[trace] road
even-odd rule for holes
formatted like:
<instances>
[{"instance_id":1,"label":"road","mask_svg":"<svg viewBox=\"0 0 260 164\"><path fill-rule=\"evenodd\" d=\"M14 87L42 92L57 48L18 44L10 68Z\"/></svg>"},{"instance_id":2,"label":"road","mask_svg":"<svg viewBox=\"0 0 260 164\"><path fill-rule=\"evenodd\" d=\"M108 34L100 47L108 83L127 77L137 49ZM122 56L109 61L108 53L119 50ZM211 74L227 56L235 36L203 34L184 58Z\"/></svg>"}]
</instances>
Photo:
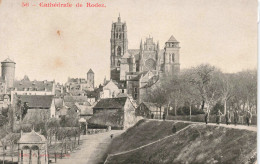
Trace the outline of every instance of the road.
<instances>
[{"instance_id":1,"label":"road","mask_svg":"<svg viewBox=\"0 0 260 164\"><path fill-rule=\"evenodd\" d=\"M219 126L229 128L238 129L242 129L246 130L253 131L257 132L257 126L253 125L248 126L244 125L240 125L240 124L235 126L234 124L227 125L222 123L218 125L219 124L213 123L209 123L206 125L213 126ZM166 120L164 121L169 121L176 122L176 121L180 122L184 122L198 124L206 124L202 122L194 122L179 120ZM160 120L158 121L162 121L164 120Z\"/></svg>"},{"instance_id":2,"label":"road","mask_svg":"<svg viewBox=\"0 0 260 164\"><path fill-rule=\"evenodd\" d=\"M114 137L119 135L125 131L121 130L113 130L108 132L96 134L81 136L81 138L83 141L82 145L80 145L79 150L77 150L65 158L62 159L58 159L57 164L93 164L102 163L103 157L109 144L112 140L110 136L112 133Z\"/></svg>"}]
</instances>

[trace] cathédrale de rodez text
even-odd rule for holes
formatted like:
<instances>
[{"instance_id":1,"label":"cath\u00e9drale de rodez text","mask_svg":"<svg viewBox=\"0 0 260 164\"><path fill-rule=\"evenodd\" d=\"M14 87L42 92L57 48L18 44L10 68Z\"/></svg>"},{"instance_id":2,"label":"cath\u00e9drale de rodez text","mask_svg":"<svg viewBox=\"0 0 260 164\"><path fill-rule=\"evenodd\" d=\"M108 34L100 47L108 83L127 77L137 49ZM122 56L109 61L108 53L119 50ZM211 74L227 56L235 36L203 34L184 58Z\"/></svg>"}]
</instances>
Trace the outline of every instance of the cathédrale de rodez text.
<instances>
[{"instance_id":1,"label":"cath\u00e9drale de rodez text","mask_svg":"<svg viewBox=\"0 0 260 164\"><path fill-rule=\"evenodd\" d=\"M88 3L90 2L82 3L75 3L75 4L68 2L69 3L56 2L52 3L54 2L47 2L49 3L41 2L37 4L27 3L25 3L23 1L22 6L25 7L33 6L46 7L53 7L62 8L77 7L106 7L106 5L101 3Z\"/></svg>"}]
</instances>

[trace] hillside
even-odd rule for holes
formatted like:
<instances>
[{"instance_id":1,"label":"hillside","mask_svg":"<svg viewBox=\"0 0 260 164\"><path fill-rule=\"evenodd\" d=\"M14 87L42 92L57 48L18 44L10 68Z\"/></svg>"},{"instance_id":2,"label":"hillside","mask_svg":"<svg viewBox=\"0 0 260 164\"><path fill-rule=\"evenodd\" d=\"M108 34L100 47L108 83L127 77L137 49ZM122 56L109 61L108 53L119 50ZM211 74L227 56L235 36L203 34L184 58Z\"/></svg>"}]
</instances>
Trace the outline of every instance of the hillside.
<instances>
[{"instance_id":1,"label":"hillside","mask_svg":"<svg viewBox=\"0 0 260 164\"><path fill-rule=\"evenodd\" d=\"M115 156L111 155L107 160L106 163L253 163L256 159L256 154L257 146L256 144L257 136L256 132L240 129L227 128L219 126L213 126L202 124L193 124L188 127L186 123L176 123L179 127L177 131L185 127L187 128L168 138L162 139L164 137L173 134L171 130L173 123L172 121L143 121L134 127L129 129L126 133L124 133L119 137L115 138L111 145L109 153L112 154L130 150L154 141L160 139L160 141L137 150Z\"/></svg>"},{"instance_id":2,"label":"hillside","mask_svg":"<svg viewBox=\"0 0 260 164\"><path fill-rule=\"evenodd\" d=\"M120 136L113 140L109 148L109 154L113 154L116 153L133 149L144 145L157 140L166 136L173 134L172 131L173 124L175 123L174 121L168 122L164 121L148 120L140 120L136 125L131 128L130 128L124 133L120 135ZM181 129L190 124L181 122L175 124L177 130Z\"/></svg>"}]
</instances>

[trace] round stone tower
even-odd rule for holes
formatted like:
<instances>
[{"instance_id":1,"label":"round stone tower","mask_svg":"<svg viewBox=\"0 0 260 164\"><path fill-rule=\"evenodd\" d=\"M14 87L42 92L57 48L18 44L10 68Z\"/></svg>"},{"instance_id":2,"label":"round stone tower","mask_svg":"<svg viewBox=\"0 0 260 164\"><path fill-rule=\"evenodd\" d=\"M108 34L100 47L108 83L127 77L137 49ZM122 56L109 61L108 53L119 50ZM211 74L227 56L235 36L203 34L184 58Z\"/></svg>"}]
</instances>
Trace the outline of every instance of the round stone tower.
<instances>
[{"instance_id":1,"label":"round stone tower","mask_svg":"<svg viewBox=\"0 0 260 164\"><path fill-rule=\"evenodd\" d=\"M14 83L15 73L15 65L16 63L10 59L8 57L7 59L1 62L1 66L2 70L1 75L3 80L5 81L8 88L12 88Z\"/></svg>"}]
</instances>

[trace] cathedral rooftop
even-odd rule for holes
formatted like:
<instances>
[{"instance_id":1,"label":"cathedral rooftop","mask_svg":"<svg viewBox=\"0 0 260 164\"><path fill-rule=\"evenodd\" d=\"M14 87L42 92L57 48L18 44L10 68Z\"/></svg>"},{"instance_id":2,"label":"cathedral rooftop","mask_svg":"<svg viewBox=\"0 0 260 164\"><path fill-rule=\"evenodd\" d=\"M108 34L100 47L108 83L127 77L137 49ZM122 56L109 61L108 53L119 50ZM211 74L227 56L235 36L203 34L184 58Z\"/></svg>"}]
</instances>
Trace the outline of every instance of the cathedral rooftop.
<instances>
[{"instance_id":1,"label":"cathedral rooftop","mask_svg":"<svg viewBox=\"0 0 260 164\"><path fill-rule=\"evenodd\" d=\"M90 73L94 73L92 69L91 69L87 72Z\"/></svg>"},{"instance_id":2,"label":"cathedral rooftop","mask_svg":"<svg viewBox=\"0 0 260 164\"><path fill-rule=\"evenodd\" d=\"M172 35L168 41L166 42L178 42L173 35Z\"/></svg>"}]
</instances>

